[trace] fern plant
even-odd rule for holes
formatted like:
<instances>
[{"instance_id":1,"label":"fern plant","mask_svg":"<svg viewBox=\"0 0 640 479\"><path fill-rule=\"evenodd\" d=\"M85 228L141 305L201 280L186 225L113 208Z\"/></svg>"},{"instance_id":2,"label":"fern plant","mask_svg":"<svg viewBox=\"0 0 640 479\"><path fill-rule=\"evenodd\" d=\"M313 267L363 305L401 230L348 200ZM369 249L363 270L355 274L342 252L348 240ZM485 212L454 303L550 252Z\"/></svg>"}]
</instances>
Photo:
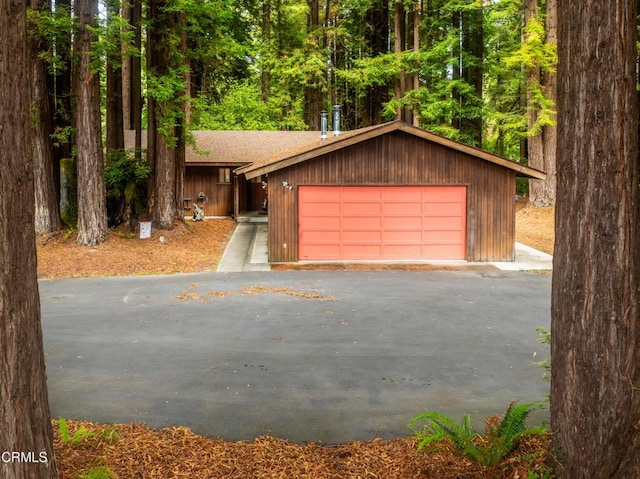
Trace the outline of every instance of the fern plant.
<instances>
[{"instance_id":1,"label":"fern plant","mask_svg":"<svg viewBox=\"0 0 640 479\"><path fill-rule=\"evenodd\" d=\"M65 443L77 444L89 438L94 437L97 433L87 430L83 425L75 431L73 435L71 435L67 422L64 418L59 418L58 423L58 428L59 436L63 444L67 444Z\"/></svg>"},{"instance_id":2,"label":"fern plant","mask_svg":"<svg viewBox=\"0 0 640 479\"><path fill-rule=\"evenodd\" d=\"M520 438L529 435L545 433L544 428L528 428L526 422L529 415L533 409L542 407L539 402L521 404L511 403L502 419L493 420L489 418L487 422L486 433L484 437L474 432L471 423L470 415L465 415L459 424L447 416L437 412L429 411L420 414L411 419L408 425L414 432L419 440L418 449L422 449L443 440L447 439L454 443L461 453L470 459L486 466L492 466L497 464L509 454L517 445ZM416 426L423 423L421 427Z\"/></svg>"}]
</instances>

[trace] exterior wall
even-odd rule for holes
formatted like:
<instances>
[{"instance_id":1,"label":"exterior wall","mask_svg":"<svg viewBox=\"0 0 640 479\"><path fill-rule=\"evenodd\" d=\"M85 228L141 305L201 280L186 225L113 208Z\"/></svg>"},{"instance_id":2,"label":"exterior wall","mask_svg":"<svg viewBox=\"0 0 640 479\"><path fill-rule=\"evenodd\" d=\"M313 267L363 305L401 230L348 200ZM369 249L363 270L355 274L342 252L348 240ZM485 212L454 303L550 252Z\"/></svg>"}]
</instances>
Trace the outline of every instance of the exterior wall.
<instances>
[{"instance_id":1,"label":"exterior wall","mask_svg":"<svg viewBox=\"0 0 640 479\"><path fill-rule=\"evenodd\" d=\"M297 188L306 185L467 185L467 261L514 261L515 215L515 172L460 152L455 151L402 132L393 132L269 174L269 234L268 238L269 262L293 262L298 260ZM290 190L282 186L283 180L294 187Z\"/></svg>"},{"instance_id":2,"label":"exterior wall","mask_svg":"<svg viewBox=\"0 0 640 479\"><path fill-rule=\"evenodd\" d=\"M184 197L191 200L188 205L188 212L185 208L185 216L192 212L193 204L196 203L205 211L205 215L210 216L229 216L233 214L233 183L219 183L219 167L191 166L187 166L185 170L184 193ZM199 193L204 193L205 198L202 200L198 200ZM233 181L233 176L232 172L229 178Z\"/></svg>"}]
</instances>

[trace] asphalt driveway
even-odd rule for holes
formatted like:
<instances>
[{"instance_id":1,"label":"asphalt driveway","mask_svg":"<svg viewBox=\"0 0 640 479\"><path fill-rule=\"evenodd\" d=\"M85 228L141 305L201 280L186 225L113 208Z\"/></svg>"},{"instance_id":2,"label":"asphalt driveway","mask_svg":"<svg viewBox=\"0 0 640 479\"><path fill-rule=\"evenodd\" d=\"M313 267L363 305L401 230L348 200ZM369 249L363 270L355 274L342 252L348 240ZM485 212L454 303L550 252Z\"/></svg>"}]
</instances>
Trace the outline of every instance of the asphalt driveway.
<instances>
[{"instance_id":1,"label":"asphalt driveway","mask_svg":"<svg viewBox=\"0 0 640 479\"><path fill-rule=\"evenodd\" d=\"M549 327L550 276L535 273L487 271L313 271L218 273L145 277L105 278L46 281L40 283L44 341L52 415L108 423L140 421L154 427L185 425L195 432L234 441L270 434L296 442L313 441L332 443L409 435L406 423L412 416L429 408L458 418L469 412L479 428L486 416L503 412L511 401L538 401L548 395L549 385L533 362L549 356L548 347L538 342L536 327ZM536 414L535 421L545 420L545 412Z\"/></svg>"}]
</instances>

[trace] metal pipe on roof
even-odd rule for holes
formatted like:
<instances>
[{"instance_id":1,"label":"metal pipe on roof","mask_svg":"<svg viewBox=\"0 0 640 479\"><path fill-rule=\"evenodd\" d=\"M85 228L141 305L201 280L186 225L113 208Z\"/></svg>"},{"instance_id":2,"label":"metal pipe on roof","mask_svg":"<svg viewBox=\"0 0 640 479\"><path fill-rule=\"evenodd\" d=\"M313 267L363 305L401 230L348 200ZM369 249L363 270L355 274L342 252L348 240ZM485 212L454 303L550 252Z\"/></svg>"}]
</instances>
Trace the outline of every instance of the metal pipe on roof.
<instances>
[{"instance_id":1,"label":"metal pipe on roof","mask_svg":"<svg viewBox=\"0 0 640 479\"><path fill-rule=\"evenodd\" d=\"M332 120L333 126L333 136L336 137L340 135L340 112L341 106L339 105L333 105L333 116Z\"/></svg>"},{"instance_id":2,"label":"metal pipe on roof","mask_svg":"<svg viewBox=\"0 0 640 479\"><path fill-rule=\"evenodd\" d=\"M328 114L326 110L322 110L321 115L321 140L323 140L327 138L328 121Z\"/></svg>"}]
</instances>

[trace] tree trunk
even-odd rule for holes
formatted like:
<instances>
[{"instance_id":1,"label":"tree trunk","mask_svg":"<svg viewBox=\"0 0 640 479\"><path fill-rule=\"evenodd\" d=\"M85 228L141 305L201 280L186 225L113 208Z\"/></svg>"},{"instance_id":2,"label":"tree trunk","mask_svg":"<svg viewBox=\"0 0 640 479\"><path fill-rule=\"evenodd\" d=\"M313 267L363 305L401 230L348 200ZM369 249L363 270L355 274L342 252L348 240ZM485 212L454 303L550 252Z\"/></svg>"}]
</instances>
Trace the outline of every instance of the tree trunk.
<instances>
[{"instance_id":1,"label":"tree trunk","mask_svg":"<svg viewBox=\"0 0 640 479\"><path fill-rule=\"evenodd\" d=\"M98 74L91 71L90 58L91 43L96 40L95 35L90 32L88 27L95 27L95 20L98 14L97 2L93 0L79 0L75 3L79 26L75 42L78 61L74 83L76 123L78 206L78 244L92 246L102 242L106 239L108 229L106 207L106 194L105 190L100 107L100 88Z\"/></svg>"},{"instance_id":2,"label":"tree trunk","mask_svg":"<svg viewBox=\"0 0 640 479\"><path fill-rule=\"evenodd\" d=\"M636 0L586 0L582 2L566 2L559 6L558 29L558 136L556 226L552 296L551 360L552 366L551 397L551 427L554 432L553 445L560 463L558 470L560 477L570 479L604 478L627 479L640 477L640 282L638 120L638 104L636 88Z\"/></svg>"},{"instance_id":3,"label":"tree trunk","mask_svg":"<svg viewBox=\"0 0 640 479\"><path fill-rule=\"evenodd\" d=\"M557 137L557 127L553 125L543 127L539 135L530 139L529 165L546 172L546 180L529 181L529 197L532 204L539 207L554 206L556 198L556 159ZM546 42L553 44L557 44L557 0L547 0L545 20ZM538 67L538 80L543 84L546 97L554 103L557 99L557 75L555 71L548 71L542 76ZM532 108L529 112L530 117L529 125L530 129L536 121L536 113ZM532 147L536 151L531 151Z\"/></svg>"},{"instance_id":4,"label":"tree trunk","mask_svg":"<svg viewBox=\"0 0 640 479\"><path fill-rule=\"evenodd\" d=\"M323 98L321 85L322 79L315 77L309 78L311 83L305 86L305 122L309 130L315 131L320 130L320 122L321 112L323 108L322 101ZM319 0L306 0L309 7L309 13L307 19L307 35L317 35L316 30L320 28L319 4Z\"/></svg>"},{"instance_id":5,"label":"tree trunk","mask_svg":"<svg viewBox=\"0 0 640 479\"><path fill-rule=\"evenodd\" d=\"M155 77L156 82L164 76L172 78L169 83L176 84L179 78L182 87L175 87L173 92L162 91L152 92L149 101L148 160L153 169L150 202L153 220L156 226L162 229L171 229L175 219L183 219L182 205L185 149L183 125L185 114L185 103L183 99L187 90L185 74L181 72L186 54L186 18L184 13L172 11L165 0L154 0L149 3L148 14L151 21L147 46L149 77ZM178 45L178 48L168 49L164 47L168 44Z\"/></svg>"},{"instance_id":6,"label":"tree trunk","mask_svg":"<svg viewBox=\"0 0 640 479\"><path fill-rule=\"evenodd\" d=\"M110 152L124 149L124 126L123 93L122 56L120 50L116 53L110 53L107 55L106 70L106 151ZM107 22L111 21L112 18L118 16L120 12L120 4L119 0L107 0ZM116 41L120 42L119 35Z\"/></svg>"},{"instance_id":7,"label":"tree trunk","mask_svg":"<svg viewBox=\"0 0 640 479\"><path fill-rule=\"evenodd\" d=\"M262 33L262 39L263 49L267 50L270 48L271 40L271 0L263 0L262 5L262 21L261 25ZM266 103L271 95L271 70L267 61L263 58L261 58L261 91L262 101Z\"/></svg>"},{"instance_id":8,"label":"tree trunk","mask_svg":"<svg viewBox=\"0 0 640 479\"><path fill-rule=\"evenodd\" d=\"M404 52L406 44L406 23L404 2L397 1L394 5L394 51L397 56L399 56ZM400 100L403 98L406 91L406 71L403 67L394 81L394 91L396 99ZM396 120L406 120L405 110L402 106L396 110Z\"/></svg>"},{"instance_id":9,"label":"tree trunk","mask_svg":"<svg viewBox=\"0 0 640 479\"><path fill-rule=\"evenodd\" d=\"M389 2L385 0L374 0L366 13L365 22L365 30L367 45L370 50L372 58L389 52ZM389 90L388 85L371 85L367 90L364 101L362 125L364 127L382 123L384 120L382 116L383 109L382 105L389 100Z\"/></svg>"},{"instance_id":10,"label":"tree trunk","mask_svg":"<svg viewBox=\"0 0 640 479\"><path fill-rule=\"evenodd\" d=\"M31 51L32 79L33 110L34 114L33 122L34 134L33 148L34 156L35 206L35 229L38 234L53 232L61 229L62 224L60 214L58 195L56 185L58 177L55 170L53 145L50 136L53 132L53 123L52 108L48 91L48 79L47 66L44 60L38 58L39 44L38 40L32 40L30 44ZM40 0L31 0L30 8L37 11L47 8L46 3Z\"/></svg>"},{"instance_id":11,"label":"tree trunk","mask_svg":"<svg viewBox=\"0 0 640 479\"><path fill-rule=\"evenodd\" d=\"M31 117L31 95L30 86L32 58L27 44L26 15L28 0L1 0L0 6L0 122L0 168L0 285L0 449L2 456L0 463L0 476L4 479L55 479L57 475L47 392L37 277L34 219L35 202L34 195Z\"/></svg>"}]
</instances>

